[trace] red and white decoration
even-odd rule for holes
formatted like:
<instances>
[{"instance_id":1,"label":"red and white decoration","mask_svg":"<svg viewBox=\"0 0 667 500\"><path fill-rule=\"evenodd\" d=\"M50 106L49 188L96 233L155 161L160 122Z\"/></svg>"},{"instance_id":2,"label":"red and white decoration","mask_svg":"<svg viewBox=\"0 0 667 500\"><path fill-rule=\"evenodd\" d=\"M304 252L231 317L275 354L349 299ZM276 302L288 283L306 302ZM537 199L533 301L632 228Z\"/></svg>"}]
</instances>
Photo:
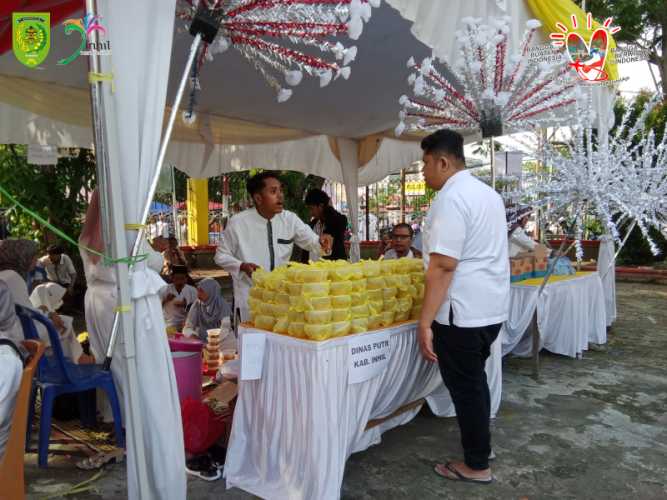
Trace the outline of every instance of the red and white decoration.
<instances>
[{"instance_id":1,"label":"red and white decoration","mask_svg":"<svg viewBox=\"0 0 667 500\"><path fill-rule=\"evenodd\" d=\"M529 20L518 54L509 56L508 51L509 17L490 20L490 25L483 24L481 19L463 18L464 29L456 33L460 57L452 66L441 60L444 71L436 69L434 58L426 58L418 65L411 57L407 66L416 70L407 80L413 89L414 97L403 95L399 101L403 108L399 115L400 122L395 131L398 136L406 130L434 130L444 126L464 130L481 129L484 137L501 136L505 127L513 131L531 128L535 124L556 119L553 112L574 103L575 80L565 59L555 65L530 61L529 49L541 24L536 20Z\"/></svg>"}]
</instances>

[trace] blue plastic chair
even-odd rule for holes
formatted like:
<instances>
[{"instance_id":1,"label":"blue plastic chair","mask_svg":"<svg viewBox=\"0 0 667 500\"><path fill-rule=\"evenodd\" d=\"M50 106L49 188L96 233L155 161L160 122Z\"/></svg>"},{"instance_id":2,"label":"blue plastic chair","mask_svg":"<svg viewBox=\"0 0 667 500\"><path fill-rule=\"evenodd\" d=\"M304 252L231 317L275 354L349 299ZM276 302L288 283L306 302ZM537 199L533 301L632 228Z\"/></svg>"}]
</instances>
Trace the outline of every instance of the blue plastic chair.
<instances>
[{"instance_id":1,"label":"blue plastic chair","mask_svg":"<svg viewBox=\"0 0 667 500\"><path fill-rule=\"evenodd\" d=\"M39 389L41 393L41 411L38 452L38 463L40 468L46 468L48 464L48 454L53 406L55 398L60 395L81 392L99 388L105 391L111 404L114 422L117 446L123 448L125 444L119 403L111 373L103 370L101 365L77 365L64 356L59 335L50 320L36 311L17 305L16 312L21 322L25 339L38 340L40 339L34 322L39 322L46 327L49 337L52 353L43 356L39 363L35 386L33 390L30 404L26 446L28 446L34 416L35 390Z\"/></svg>"}]
</instances>

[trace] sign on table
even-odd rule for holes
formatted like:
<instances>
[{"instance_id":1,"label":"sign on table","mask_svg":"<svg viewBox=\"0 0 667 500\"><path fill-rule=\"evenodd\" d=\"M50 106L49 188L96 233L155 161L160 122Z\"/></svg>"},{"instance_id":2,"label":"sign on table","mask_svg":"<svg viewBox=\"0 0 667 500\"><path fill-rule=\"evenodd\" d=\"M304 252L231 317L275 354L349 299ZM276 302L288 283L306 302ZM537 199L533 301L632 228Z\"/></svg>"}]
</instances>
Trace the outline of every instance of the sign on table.
<instances>
[{"instance_id":1,"label":"sign on table","mask_svg":"<svg viewBox=\"0 0 667 500\"><path fill-rule=\"evenodd\" d=\"M351 338L348 343L349 355L349 369L348 384L356 384L370 379L380 374L386 368L389 358L391 349L389 332L379 332L377 333Z\"/></svg>"},{"instance_id":2,"label":"sign on table","mask_svg":"<svg viewBox=\"0 0 667 500\"><path fill-rule=\"evenodd\" d=\"M261 333L245 333L241 335L241 350L240 354L241 366L240 380L257 380L261 378L265 347L266 343L266 335Z\"/></svg>"}]
</instances>

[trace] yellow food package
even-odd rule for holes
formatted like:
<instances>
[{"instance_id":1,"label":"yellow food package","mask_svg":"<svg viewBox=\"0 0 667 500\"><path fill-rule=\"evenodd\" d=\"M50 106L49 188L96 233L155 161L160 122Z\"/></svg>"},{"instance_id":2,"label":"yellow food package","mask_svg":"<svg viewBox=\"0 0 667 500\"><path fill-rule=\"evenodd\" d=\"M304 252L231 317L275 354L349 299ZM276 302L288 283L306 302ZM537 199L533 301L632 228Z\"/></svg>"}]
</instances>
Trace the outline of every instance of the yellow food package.
<instances>
[{"instance_id":1,"label":"yellow food package","mask_svg":"<svg viewBox=\"0 0 667 500\"><path fill-rule=\"evenodd\" d=\"M262 297L261 300L266 303L273 303L274 301L275 296L275 292L271 290L265 289L264 289L262 293Z\"/></svg>"},{"instance_id":2,"label":"yellow food package","mask_svg":"<svg viewBox=\"0 0 667 500\"><path fill-rule=\"evenodd\" d=\"M381 273L381 267L379 261L365 260L363 263L363 270L365 278L372 277L378 277Z\"/></svg>"},{"instance_id":3,"label":"yellow food package","mask_svg":"<svg viewBox=\"0 0 667 500\"><path fill-rule=\"evenodd\" d=\"M417 320L420 318L421 310L421 305L417 305L419 306L413 306L412 310L411 308L411 313L410 318L413 320Z\"/></svg>"},{"instance_id":4,"label":"yellow food package","mask_svg":"<svg viewBox=\"0 0 667 500\"><path fill-rule=\"evenodd\" d=\"M383 293L382 289L377 289L375 290L368 290L367 292L367 296L369 301L382 301L383 299Z\"/></svg>"},{"instance_id":5,"label":"yellow food package","mask_svg":"<svg viewBox=\"0 0 667 500\"><path fill-rule=\"evenodd\" d=\"M266 316L274 316L274 313L273 304L264 302L260 302L262 303L259 303L259 308L258 310L259 314Z\"/></svg>"},{"instance_id":6,"label":"yellow food package","mask_svg":"<svg viewBox=\"0 0 667 500\"><path fill-rule=\"evenodd\" d=\"M305 310L305 306L303 300L303 298L299 295L289 295L289 305L291 309L293 309L301 311Z\"/></svg>"},{"instance_id":7,"label":"yellow food package","mask_svg":"<svg viewBox=\"0 0 667 500\"><path fill-rule=\"evenodd\" d=\"M408 264L410 271L415 273L417 272L424 273L424 264L422 259L418 259L414 258L412 259L408 259Z\"/></svg>"},{"instance_id":8,"label":"yellow food package","mask_svg":"<svg viewBox=\"0 0 667 500\"><path fill-rule=\"evenodd\" d=\"M395 298L398 292L397 288L393 287L387 287L383 289L383 299L386 300L390 298Z\"/></svg>"},{"instance_id":9,"label":"yellow food package","mask_svg":"<svg viewBox=\"0 0 667 500\"><path fill-rule=\"evenodd\" d=\"M337 282L332 282L330 288L330 293L332 296L349 295L352 290L351 283L348 281L339 281Z\"/></svg>"},{"instance_id":10,"label":"yellow food package","mask_svg":"<svg viewBox=\"0 0 667 500\"><path fill-rule=\"evenodd\" d=\"M413 298L413 307L417 305L421 305L423 302L423 296L418 296L415 298Z\"/></svg>"},{"instance_id":11,"label":"yellow food package","mask_svg":"<svg viewBox=\"0 0 667 500\"><path fill-rule=\"evenodd\" d=\"M296 322L297 323L301 323L305 322L305 315L303 311L299 311L292 309L290 309L288 313L288 319L290 323Z\"/></svg>"},{"instance_id":12,"label":"yellow food package","mask_svg":"<svg viewBox=\"0 0 667 500\"><path fill-rule=\"evenodd\" d=\"M394 312L397 310L398 304L398 299L394 298L388 298L383 301L383 312L386 311L390 311Z\"/></svg>"},{"instance_id":13,"label":"yellow food package","mask_svg":"<svg viewBox=\"0 0 667 500\"><path fill-rule=\"evenodd\" d=\"M312 297L304 296L303 298L304 310L327 310L331 309L331 298L327 296L323 297Z\"/></svg>"},{"instance_id":14,"label":"yellow food package","mask_svg":"<svg viewBox=\"0 0 667 500\"><path fill-rule=\"evenodd\" d=\"M287 318L288 317L278 318L273 327L273 332L282 334L286 334L288 333L288 329L289 323Z\"/></svg>"},{"instance_id":15,"label":"yellow food package","mask_svg":"<svg viewBox=\"0 0 667 500\"><path fill-rule=\"evenodd\" d=\"M332 335L333 331L331 323L326 324L304 324L304 333L307 339L319 341L329 339Z\"/></svg>"},{"instance_id":16,"label":"yellow food package","mask_svg":"<svg viewBox=\"0 0 667 500\"><path fill-rule=\"evenodd\" d=\"M248 308L252 311L258 311L260 307L261 301L260 299L254 298L252 296L248 298Z\"/></svg>"},{"instance_id":17,"label":"yellow food package","mask_svg":"<svg viewBox=\"0 0 667 500\"><path fill-rule=\"evenodd\" d=\"M348 281L351 277L353 273L353 269L352 264L344 263L346 264L335 264L330 267L328 272L328 276L330 280L335 282L344 281Z\"/></svg>"},{"instance_id":18,"label":"yellow food package","mask_svg":"<svg viewBox=\"0 0 667 500\"><path fill-rule=\"evenodd\" d=\"M330 323L332 320L332 310L314 310L312 311L305 311L305 319L308 324L321 324Z\"/></svg>"},{"instance_id":19,"label":"yellow food package","mask_svg":"<svg viewBox=\"0 0 667 500\"><path fill-rule=\"evenodd\" d=\"M361 263L357 263L352 265L352 267L350 279L352 281L360 280L364 279L364 273L363 264Z\"/></svg>"},{"instance_id":20,"label":"yellow food package","mask_svg":"<svg viewBox=\"0 0 667 500\"><path fill-rule=\"evenodd\" d=\"M367 285L366 278L362 279L354 280L350 281L351 285L351 292L357 292L357 293L366 291Z\"/></svg>"},{"instance_id":21,"label":"yellow food package","mask_svg":"<svg viewBox=\"0 0 667 500\"><path fill-rule=\"evenodd\" d=\"M349 295L352 304L359 304L366 303L367 301L367 292L351 292ZM334 299L332 296L332 300Z\"/></svg>"},{"instance_id":22,"label":"yellow food package","mask_svg":"<svg viewBox=\"0 0 667 500\"><path fill-rule=\"evenodd\" d=\"M260 288L264 288L265 286L266 279L270 273L265 270L259 267L253 274L252 278L254 286Z\"/></svg>"},{"instance_id":23,"label":"yellow food package","mask_svg":"<svg viewBox=\"0 0 667 500\"><path fill-rule=\"evenodd\" d=\"M352 306L350 310L353 319L361 318L366 317L369 315L369 309L367 304L364 304L360 305Z\"/></svg>"},{"instance_id":24,"label":"yellow food package","mask_svg":"<svg viewBox=\"0 0 667 500\"><path fill-rule=\"evenodd\" d=\"M398 285L397 275L386 275L385 274L384 279L386 286L393 287L397 287Z\"/></svg>"},{"instance_id":25,"label":"yellow food package","mask_svg":"<svg viewBox=\"0 0 667 500\"><path fill-rule=\"evenodd\" d=\"M396 269L398 260L393 259L389 259L391 260L386 260L380 261L381 267L381 273L384 275L392 275L396 273Z\"/></svg>"},{"instance_id":26,"label":"yellow food package","mask_svg":"<svg viewBox=\"0 0 667 500\"><path fill-rule=\"evenodd\" d=\"M263 296L264 288L258 286L254 286L250 289L249 296L251 297L259 300L263 300Z\"/></svg>"},{"instance_id":27,"label":"yellow food package","mask_svg":"<svg viewBox=\"0 0 667 500\"><path fill-rule=\"evenodd\" d=\"M336 322L332 323L332 336L337 337L344 336L349 334L351 329L351 321L343 321L341 322Z\"/></svg>"},{"instance_id":28,"label":"yellow food package","mask_svg":"<svg viewBox=\"0 0 667 500\"><path fill-rule=\"evenodd\" d=\"M255 320L256 312L252 310L250 310L248 316L248 320L250 324L255 325Z\"/></svg>"},{"instance_id":29,"label":"yellow food package","mask_svg":"<svg viewBox=\"0 0 667 500\"><path fill-rule=\"evenodd\" d=\"M368 302L369 310L369 314L380 314L384 309L384 302L383 300L379 300L377 301L370 301Z\"/></svg>"},{"instance_id":30,"label":"yellow food package","mask_svg":"<svg viewBox=\"0 0 667 500\"><path fill-rule=\"evenodd\" d=\"M299 279L296 280L305 283L314 283L323 282L328 279L329 269L317 267L313 265L305 266L305 268L300 270Z\"/></svg>"},{"instance_id":31,"label":"yellow food package","mask_svg":"<svg viewBox=\"0 0 667 500\"><path fill-rule=\"evenodd\" d=\"M351 295L341 295L339 296L334 296L330 297L331 301L331 306L335 309L339 309L348 308L352 305L352 300ZM356 302L357 305L360 302Z\"/></svg>"},{"instance_id":32,"label":"yellow food package","mask_svg":"<svg viewBox=\"0 0 667 500\"><path fill-rule=\"evenodd\" d=\"M304 283L302 287L302 292L304 296L313 297L326 297L330 292L330 282L321 282L319 283Z\"/></svg>"},{"instance_id":33,"label":"yellow food package","mask_svg":"<svg viewBox=\"0 0 667 500\"><path fill-rule=\"evenodd\" d=\"M289 305L285 304L273 304L272 308L273 310L273 316L277 318L281 318L285 317L285 319L288 315L289 309Z\"/></svg>"},{"instance_id":34,"label":"yellow food package","mask_svg":"<svg viewBox=\"0 0 667 500\"><path fill-rule=\"evenodd\" d=\"M415 286L411 284L412 285L410 285L403 289L399 289L398 298L404 298L409 297L413 299L417 296L417 290Z\"/></svg>"},{"instance_id":35,"label":"yellow food package","mask_svg":"<svg viewBox=\"0 0 667 500\"><path fill-rule=\"evenodd\" d=\"M265 287L269 290L276 292L284 291L285 284L287 281L286 277L286 273L284 270L281 272L277 269L270 273L267 277L265 281Z\"/></svg>"},{"instance_id":36,"label":"yellow food package","mask_svg":"<svg viewBox=\"0 0 667 500\"><path fill-rule=\"evenodd\" d=\"M384 311L382 314L382 319L381 326L383 327L387 327L391 326L394 322L395 313L392 311Z\"/></svg>"},{"instance_id":37,"label":"yellow food package","mask_svg":"<svg viewBox=\"0 0 667 500\"><path fill-rule=\"evenodd\" d=\"M383 315L384 314L380 313L378 314L374 314L368 317L368 329L371 330L381 328L383 319Z\"/></svg>"},{"instance_id":38,"label":"yellow food package","mask_svg":"<svg viewBox=\"0 0 667 500\"><path fill-rule=\"evenodd\" d=\"M398 311L395 313L394 320L395 323L401 322L409 320L410 316L410 312L409 310L407 311Z\"/></svg>"},{"instance_id":39,"label":"yellow food package","mask_svg":"<svg viewBox=\"0 0 667 500\"><path fill-rule=\"evenodd\" d=\"M280 292L275 294L274 298L274 302L277 304L289 305L290 303L290 295L284 292Z\"/></svg>"},{"instance_id":40,"label":"yellow food package","mask_svg":"<svg viewBox=\"0 0 667 500\"><path fill-rule=\"evenodd\" d=\"M355 334L367 332L368 328L368 318L359 318L357 319L353 319L351 323L351 333Z\"/></svg>"},{"instance_id":41,"label":"yellow food package","mask_svg":"<svg viewBox=\"0 0 667 500\"><path fill-rule=\"evenodd\" d=\"M288 335L300 338L304 338L305 337L304 330L304 323L302 322L290 322L288 326Z\"/></svg>"},{"instance_id":42,"label":"yellow food package","mask_svg":"<svg viewBox=\"0 0 667 500\"><path fill-rule=\"evenodd\" d=\"M380 276L376 277L372 277L367 279L367 289L368 291L375 290L380 290L384 288L386 286L384 277Z\"/></svg>"},{"instance_id":43,"label":"yellow food package","mask_svg":"<svg viewBox=\"0 0 667 500\"><path fill-rule=\"evenodd\" d=\"M264 330L272 331L273 328L277 320L272 316L262 315L257 315L254 320L254 324L256 328Z\"/></svg>"},{"instance_id":44,"label":"yellow food package","mask_svg":"<svg viewBox=\"0 0 667 500\"><path fill-rule=\"evenodd\" d=\"M404 289L411 285L411 279L409 275L407 274L398 274L394 275L396 282L396 286L400 289Z\"/></svg>"},{"instance_id":45,"label":"yellow food package","mask_svg":"<svg viewBox=\"0 0 667 500\"><path fill-rule=\"evenodd\" d=\"M404 312L409 312L413 305L413 301L411 297L405 297L407 298L402 298L397 300L397 311Z\"/></svg>"},{"instance_id":46,"label":"yellow food package","mask_svg":"<svg viewBox=\"0 0 667 500\"><path fill-rule=\"evenodd\" d=\"M413 284L425 283L424 282L425 277L423 271L421 272L414 272L410 273L410 277Z\"/></svg>"},{"instance_id":47,"label":"yellow food package","mask_svg":"<svg viewBox=\"0 0 667 500\"><path fill-rule=\"evenodd\" d=\"M342 308L338 309L332 309L332 321L335 322L349 321L351 318L351 313L349 308Z\"/></svg>"},{"instance_id":48,"label":"yellow food package","mask_svg":"<svg viewBox=\"0 0 667 500\"><path fill-rule=\"evenodd\" d=\"M425 287L424 284L417 284L415 285L416 291L416 296L419 297L423 297L424 295L424 291Z\"/></svg>"}]
</instances>

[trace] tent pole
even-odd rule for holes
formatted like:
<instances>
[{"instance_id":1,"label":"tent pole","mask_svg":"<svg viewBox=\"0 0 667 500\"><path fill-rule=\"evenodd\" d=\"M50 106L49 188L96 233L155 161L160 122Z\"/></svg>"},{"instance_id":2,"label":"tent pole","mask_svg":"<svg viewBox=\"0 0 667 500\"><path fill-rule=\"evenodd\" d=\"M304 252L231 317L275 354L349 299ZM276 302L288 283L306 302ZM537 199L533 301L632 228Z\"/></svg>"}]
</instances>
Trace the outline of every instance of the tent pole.
<instances>
[{"instance_id":1,"label":"tent pole","mask_svg":"<svg viewBox=\"0 0 667 500\"><path fill-rule=\"evenodd\" d=\"M405 188L406 178L405 169L401 169L401 178L400 176L401 182L401 223L405 223L406 201L406 192Z\"/></svg>"},{"instance_id":2,"label":"tent pole","mask_svg":"<svg viewBox=\"0 0 667 500\"><path fill-rule=\"evenodd\" d=\"M101 215L107 254L117 258L127 254L127 243L124 229L123 204L121 198L121 186L119 175L110 168L108 139L104 106L104 99L101 81L95 81L90 83L92 119L94 133L98 182L101 204ZM150 498L150 494L143 431L141 423L141 401L138 395L138 372L136 362L132 311L121 316L117 312L114 319L114 336L120 329L124 342L124 352L127 387L125 401L128 437L132 444L135 457L134 464L140 498ZM116 268L116 276L119 301L119 306L131 304L129 286L129 266L125 263L117 263ZM101 73L101 65L100 56L91 52L88 59L90 73ZM96 0L86 0L86 13L95 17L97 11ZM99 33L93 30L89 35L94 44L99 44Z\"/></svg>"},{"instance_id":3,"label":"tent pole","mask_svg":"<svg viewBox=\"0 0 667 500\"><path fill-rule=\"evenodd\" d=\"M198 33L191 44L189 56L173 103L167 125L160 148L158 157L142 214L141 223L145 222L150 212L150 205L154 195L157 185L161 168L171 136L175 119L179 109L181 100L185 90L190 71L202 39L202 35ZM113 328L111 337L103 367L108 370L110 366L118 331L119 314L117 312L114 317ZM134 256L138 255L145 233L145 228L142 227L139 231L134 242L131 255Z\"/></svg>"},{"instance_id":4,"label":"tent pole","mask_svg":"<svg viewBox=\"0 0 667 500\"><path fill-rule=\"evenodd\" d=\"M172 214L175 236L179 242L179 244L183 244L180 241L180 229L176 204L177 203L176 198L175 170L174 165L171 165L172 202Z\"/></svg>"}]
</instances>

